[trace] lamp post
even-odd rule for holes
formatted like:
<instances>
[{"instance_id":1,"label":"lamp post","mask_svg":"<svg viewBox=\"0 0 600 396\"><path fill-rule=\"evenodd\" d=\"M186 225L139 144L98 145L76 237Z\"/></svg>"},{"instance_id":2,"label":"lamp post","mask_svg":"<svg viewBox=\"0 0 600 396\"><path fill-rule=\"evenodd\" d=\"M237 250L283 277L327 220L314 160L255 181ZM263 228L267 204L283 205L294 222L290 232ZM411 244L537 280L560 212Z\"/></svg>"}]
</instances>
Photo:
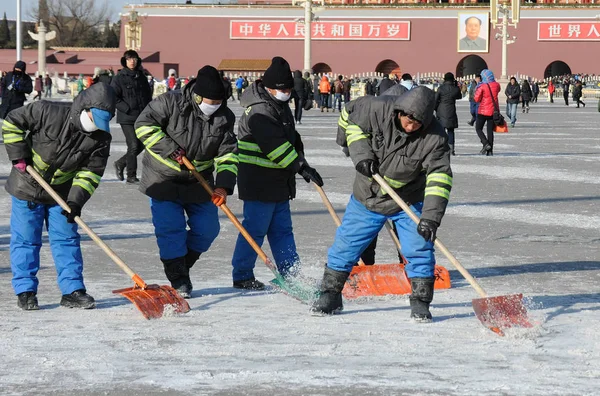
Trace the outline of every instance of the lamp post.
<instances>
[{"instance_id":1,"label":"lamp post","mask_svg":"<svg viewBox=\"0 0 600 396\"><path fill-rule=\"evenodd\" d=\"M312 66L311 53L312 49L311 44L312 26L312 22L319 19L314 15L313 11L317 12L323 10L323 8L313 8L313 0L293 0L292 3L293 5L302 4L304 8L304 18L300 18L295 20L297 23L304 23L304 71L312 72ZM322 6L324 6L324 0L320 0Z\"/></svg>"},{"instance_id":2,"label":"lamp post","mask_svg":"<svg viewBox=\"0 0 600 396\"><path fill-rule=\"evenodd\" d=\"M494 28L498 28L499 32L495 34L495 39L502 41L502 57L501 74L500 78L501 82L508 82L507 61L507 46L515 42L517 37L515 36L510 37L508 33L508 27L511 26L516 28L520 17L520 0L491 0L490 4L491 12L491 18ZM502 20L498 27L498 16L501 15ZM511 20L509 23L509 17Z\"/></svg>"},{"instance_id":3,"label":"lamp post","mask_svg":"<svg viewBox=\"0 0 600 396\"><path fill-rule=\"evenodd\" d=\"M15 60L19 61L22 60L22 29L21 6L21 0L17 0L17 4L16 27L16 55L17 59Z\"/></svg>"}]
</instances>

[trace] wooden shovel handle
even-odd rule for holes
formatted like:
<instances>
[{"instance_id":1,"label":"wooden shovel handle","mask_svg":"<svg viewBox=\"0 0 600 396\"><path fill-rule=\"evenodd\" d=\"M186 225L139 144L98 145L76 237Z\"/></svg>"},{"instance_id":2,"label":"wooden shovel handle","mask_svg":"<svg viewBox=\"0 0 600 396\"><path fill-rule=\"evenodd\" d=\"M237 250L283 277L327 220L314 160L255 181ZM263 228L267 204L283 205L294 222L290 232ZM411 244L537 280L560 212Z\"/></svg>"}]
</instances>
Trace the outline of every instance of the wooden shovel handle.
<instances>
[{"instance_id":1,"label":"wooden shovel handle","mask_svg":"<svg viewBox=\"0 0 600 396\"><path fill-rule=\"evenodd\" d=\"M269 269L277 276L279 273L275 265L267 256L259 245L254 240L226 204L222 204L220 207L230 220L251 246L257 254L264 262ZM213 193L213 190L206 180L196 169L187 157L183 156L182 159L183 163L194 176L211 197Z\"/></svg>"},{"instance_id":2,"label":"wooden shovel handle","mask_svg":"<svg viewBox=\"0 0 600 396\"><path fill-rule=\"evenodd\" d=\"M324 204L327 208L337 227L341 226L341 221L339 217L335 211L330 201L324 191L322 187L313 182L312 184L314 185L321 197ZM361 258L359 258L358 262L359 266L365 266L365 264Z\"/></svg>"},{"instance_id":3,"label":"wooden shovel handle","mask_svg":"<svg viewBox=\"0 0 600 396\"><path fill-rule=\"evenodd\" d=\"M442 243L439 238L436 238L434 244L448 259L454 266L465 278L481 297L486 298L487 294L471 275ZM418 224L420 219L382 177L378 174L374 174L373 177L387 194L389 194L392 198L413 221Z\"/></svg>"},{"instance_id":4,"label":"wooden shovel handle","mask_svg":"<svg viewBox=\"0 0 600 396\"><path fill-rule=\"evenodd\" d=\"M101 238L77 215L74 220L90 237L131 279L135 282L137 286L143 289L147 288L147 284L129 267L125 264L109 246L101 240ZM32 166L28 165L26 168L28 172L43 188L61 207L70 214L71 210L66 202L62 198L46 181Z\"/></svg>"}]
</instances>

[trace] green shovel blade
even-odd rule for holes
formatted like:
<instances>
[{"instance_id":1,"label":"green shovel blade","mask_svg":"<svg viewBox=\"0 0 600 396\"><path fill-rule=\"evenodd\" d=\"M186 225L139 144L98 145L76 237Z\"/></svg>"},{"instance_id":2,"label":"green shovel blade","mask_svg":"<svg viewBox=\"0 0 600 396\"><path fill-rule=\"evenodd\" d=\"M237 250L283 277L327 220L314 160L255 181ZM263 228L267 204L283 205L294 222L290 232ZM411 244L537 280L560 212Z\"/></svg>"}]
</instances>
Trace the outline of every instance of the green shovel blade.
<instances>
[{"instance_id":1,"label":"green shovel blade","mask_svg":"<svg viewBox=\"0 0 600 396\"><path fill-rule=\"evenodd\" d=\"M281 275L277 275L277 277L269 282L274 286L281 290L284 293L302 302L309 304L318 298L321 292L314 286L307 285L292 278L285 278Z\"/></svg>"}]
</instances>

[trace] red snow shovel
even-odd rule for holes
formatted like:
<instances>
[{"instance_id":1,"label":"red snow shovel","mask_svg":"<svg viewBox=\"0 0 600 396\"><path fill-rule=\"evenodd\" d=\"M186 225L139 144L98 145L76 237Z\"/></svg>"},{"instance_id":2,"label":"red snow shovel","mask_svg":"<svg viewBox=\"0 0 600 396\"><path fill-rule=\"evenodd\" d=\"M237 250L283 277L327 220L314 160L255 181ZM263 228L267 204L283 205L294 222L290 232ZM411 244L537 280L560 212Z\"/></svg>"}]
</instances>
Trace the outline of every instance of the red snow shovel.
<instances>
[{"instance_id":1,"label":"red snow shovel","mask_svg":"<svg viewBox=\"0 0 600 396\"><path fill-rule=\"evenodd\" d=\"M145 283L143 279L132 271L116 254L110 247L103 242L100 238L80 217L76 216L75 221L104 251L135 283L134 287L116 290L112 293L120 294L130 300L141 312L145 318L150 319L162 317L166 307L168 307L177 313L186 313L190 311L188 303L170 286L149 285ZM33 167L27 166L27 171L61 207L61 208L70 213L70 209L68 205L37 172Z\"/></svg>"},{"instance_id":2,"label":"red snow shovel","mask_svg":"<svg viewBox=\"0 0 600 396\"><path fill-rule=\"evenodd\" d=\"M342 292L345 298L350 299L364 296L379 295L401 295L412 294L411 286L406 274L405 269L406 259L402 256L402 263L396 264L380 264L372 266L366 266L363 261L359 257L358 266L354 266L347 283ZM444 267L436 266L435 271L435 275L436 279L435 284L435 289L446 289L450 287L450 279L448 271ZM339 227L341 222L338 216L323 189L319 186L314 184L336 225ZM400 253L400 243L396 235L387 221L386 226Z\"/></svg>"},{"instance_id":3,"label":"red snow shovel","mask_svg":"<svg viewBox=\"0 0 600 396\"><path fill-rule=\"evenodd\" d=\"M436 248L439 249L477 292L482 298L472 300L473 308L478 319L489 329L502 336L504 335L503 329L514 327L524 327L528 328L533 327L527 315L527 310L522 301L523 295L517 294L493 297L489 297L486 293L470 274L458 261L442 243L437 237L434 243ZM380 185L384 191L390 195L393 199L411 218L418 225L419 219L410 208L379 174L374 174L373 177Z\"/></svg>"},{"instance_id":4,"label":"red snow shovel","mask_svg":"<svg viewBox=\"0 0 600 396\"><path fill-rule=\"evenodd\" d=\"M278 287L282 291L286 294L303 302L308 302L318 297L318 290L315 288L309 288L289 278L284 278L279 272L276 266L268 257L243 226L226 204L222 204L219 208L221 209L263 261L268 268L273 272L275 278L271 283ZM199 173L191 162L184 156L182 156L183 163L199 182L211 197L214 191L203 176Z\"/></svg>"}]
</instances>

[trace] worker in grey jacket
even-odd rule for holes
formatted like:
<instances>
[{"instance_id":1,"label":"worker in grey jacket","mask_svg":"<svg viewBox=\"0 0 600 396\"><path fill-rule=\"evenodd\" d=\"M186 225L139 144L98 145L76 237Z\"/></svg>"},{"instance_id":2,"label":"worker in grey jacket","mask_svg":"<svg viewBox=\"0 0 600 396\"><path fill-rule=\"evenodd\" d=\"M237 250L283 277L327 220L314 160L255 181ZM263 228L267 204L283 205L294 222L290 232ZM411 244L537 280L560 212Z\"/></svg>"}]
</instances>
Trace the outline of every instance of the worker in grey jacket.
<instances>
[{"instance_id":1,"label":"worker in grey jacket","mask_svg":"<svg viewBox=\"0 0 600 396\"><path fill-rule=\"evenodd\" d=\"M217 207L225 203L227 195L233 194L237 172L237 143L234 131L235 115L224 103L227 93L217 70L211 66L206 66L198 71L197 78L192 80L181 90L174 90L160 96L148 104L137 119L135 126L137 138L145 145L140 191L150 197L151 212L160 255L167 278L182 297L191 298L192 286L189 271L203 253L207 251L220 231ZM182 163L185 155L215 190L211 197Z\"/></svg>"},{"instance_id":2,"label":"worker in grey jacket","mask_svg":"<svg viewBox=\"0 0 600 396\"><path fill-rule=\"evenodd\" d=\"M352 195L334 242L328 253L328 263L322 280L322 294L312 308L314 314L330 314L338 312L343 308L341 293L353 265L388 219L395 223L403 248L403 253L407 260L406 271L412 285L411 306L411 317L420 322L432 321L429 306L433 298L435 258L433 252L433 242L447 205L452 184L452 172L450 166L450 151L444 129L434 117L435 95L428 87L417 87L401 96L384 96L377 98L368 97L346 107L347 117L341 117L338 123L345 131L350 155L357 171ZM417 226L380 187L372 178L373 174L380 174L388 183L411 207L421 219Z\"/></svg>"}]
</instances>

